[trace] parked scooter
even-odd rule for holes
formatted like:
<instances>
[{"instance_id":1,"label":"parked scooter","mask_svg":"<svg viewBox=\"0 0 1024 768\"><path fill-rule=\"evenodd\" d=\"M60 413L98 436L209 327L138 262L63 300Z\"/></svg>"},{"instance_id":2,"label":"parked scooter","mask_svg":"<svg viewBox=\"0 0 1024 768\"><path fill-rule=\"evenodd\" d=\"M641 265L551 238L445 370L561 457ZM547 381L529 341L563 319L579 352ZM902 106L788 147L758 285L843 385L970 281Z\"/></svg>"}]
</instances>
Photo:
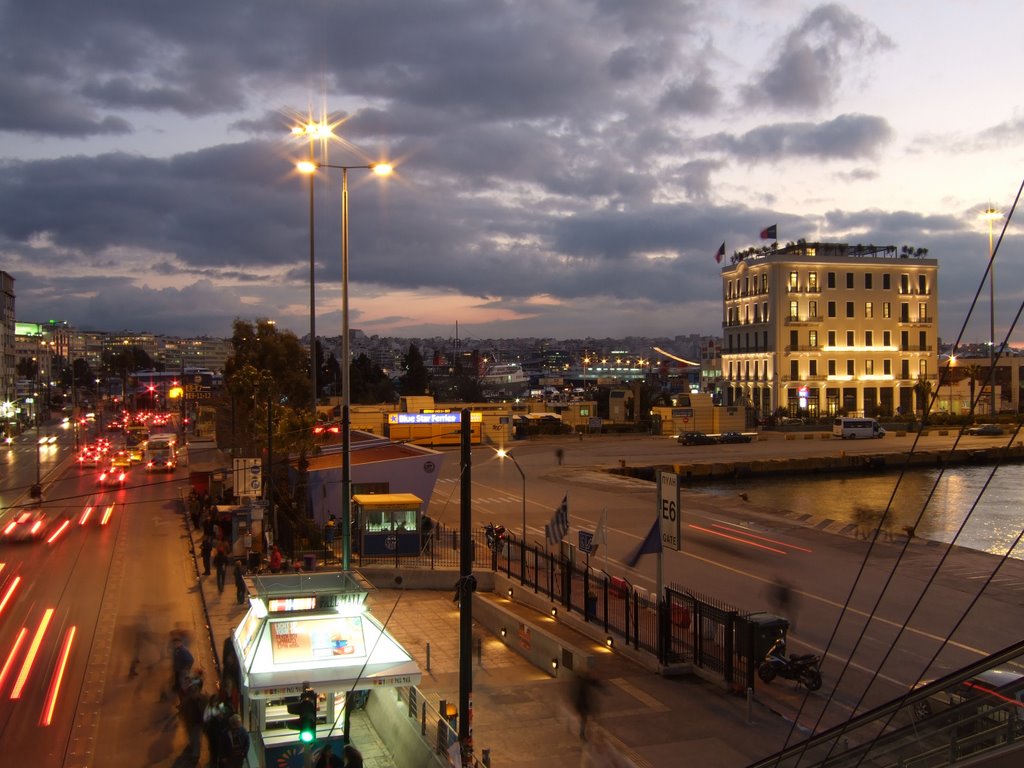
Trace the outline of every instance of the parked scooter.
<instances>
[{"instance_id":1,"label":"parked scooter","mask_svg":"<svg viewBox=\"0 0 1024 768\"><path fill-rule=\"evenodd\" d=\"M502 525L496 525L489 522L485 529L486 546L491 550L500 553L503 549L506 537L506 528Z\"/></svg>"},{"instance_id":2,"label":"parked scooter","mask_svg":"<svg viewBox=\"0 0 1024 768\"><path fill-rule=\"evenodd\" d=\"M770 682L776 677L797 681L811 691L816 691L822 687L822 679L820 671L820 657L815 654L786 654L786 647L784 638L777 638L769 649L764 659L757 668L760 679L766 683Z\"/></svg>"}]
</instances>

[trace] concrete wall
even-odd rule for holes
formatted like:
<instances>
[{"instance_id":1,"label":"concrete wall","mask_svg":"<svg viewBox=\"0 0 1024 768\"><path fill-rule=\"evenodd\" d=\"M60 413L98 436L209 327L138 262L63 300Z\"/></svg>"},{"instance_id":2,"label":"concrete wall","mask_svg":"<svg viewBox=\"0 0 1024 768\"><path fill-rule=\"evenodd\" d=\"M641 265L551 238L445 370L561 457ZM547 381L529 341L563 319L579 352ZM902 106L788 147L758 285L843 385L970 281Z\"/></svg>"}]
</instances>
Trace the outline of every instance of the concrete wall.
<instances>
[{"instance_id":1,"label":"concrete wall","mask_svg":"<svg viewBox=\"0 0 1024 768\"><path fill-rule=\"evenodd\" d=\"M436 754L431 744L424 740L432 735L429 728L427 737L420 736L420 720L408 717L407 703L399 699L396 689L380 689L371 691L366 706L367 716L383 742L387 745L395 760L395 765L411 768L436 768L436 766L447 766L447 760Z\"/></svg>"},{"instance_id":2,"label":"concrete wall","mask_svg":"<svg viewBox=\"0 0 1024 768\"><path fill-rule=\"evenodd\" d=\"M456 583L459 577L458 569L397 569L392 566L363 566L358 570L376 589L397 589L403 587L407 589L450 590L454 598ZM474 575L477 579L477 590L485 592L493 591L495 574L490 571L475 571ZM401 585L395 582L396 577L402 577Z\"/></svg>"}]
</instances>

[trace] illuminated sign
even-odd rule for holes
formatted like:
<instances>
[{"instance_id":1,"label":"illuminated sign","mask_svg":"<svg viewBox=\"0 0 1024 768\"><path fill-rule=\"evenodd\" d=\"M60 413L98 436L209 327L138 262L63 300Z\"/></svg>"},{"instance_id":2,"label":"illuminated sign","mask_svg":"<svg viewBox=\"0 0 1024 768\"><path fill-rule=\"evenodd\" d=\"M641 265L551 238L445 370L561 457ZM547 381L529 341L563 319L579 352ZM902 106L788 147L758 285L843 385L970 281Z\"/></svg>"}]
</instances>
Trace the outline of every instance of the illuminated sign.
<instances>
[{"instance_id":1,"label":"illuminated sign","mask_svg":"<svg viewBox=\"0 0 1024 768\"><path fill-rule=\"evenodd\" d=\"M272 598L267 601L267 605L269 613L275 613L308 610L312 610L316 608L316 596L310 596L308 597Z\"/></svg>"},{"instance_id":2,"label":"illuminated sign","mask_svg":"<svg viewBox=\"0 0 1024 768\"><path fill-rule=\"evenodd\" d=\"M388 423L392 425L421 425L444 424L456 424L461 423L461 412L441 412L433 413L426 412L422 413L394 413L388 414ZM482 412L471 412L470 417L471 423L482 423Z\"/></svg>"},{"instance_id":3,"label":"illuminated sign","mask_svg":"<svg viewBox=\"0 0 1024 768\"><path fill-rule=\"evenodd\" d=\"M333 617L295 621L276 621L271 623L271 645L275 664L310 661L341 657L348 659L365 657L366 651L361 617Z\"/></svg>"}]
</instances>

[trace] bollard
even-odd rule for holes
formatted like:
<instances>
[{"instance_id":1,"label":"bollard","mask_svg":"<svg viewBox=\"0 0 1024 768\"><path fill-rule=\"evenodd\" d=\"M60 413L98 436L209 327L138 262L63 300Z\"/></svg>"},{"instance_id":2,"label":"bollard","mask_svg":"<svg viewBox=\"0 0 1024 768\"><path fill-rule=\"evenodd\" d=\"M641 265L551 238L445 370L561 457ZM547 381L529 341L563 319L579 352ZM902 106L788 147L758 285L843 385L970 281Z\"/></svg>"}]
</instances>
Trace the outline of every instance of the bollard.
<instances>
[{"instance_id":1,"label":"bollard","mask_svg":"<svg viewBox=\"0 0 1024 768\"><path fill-rule=\"evenodd\" d=\"M753 688L749 687L746 689L747 709L747 715L748 725L753 723L752 709L753 701Z\"/></svg>"},{"instance_id":2,"label":"bollard","mask_svg":"<svg viewBox=\"0 0 1024 768\"><path fill-rule=\"evenodd\" d=\"M424 701L421 706L421 735L426 737L427 729L427 703Z\"/></svg>"},{"instance_id":3,"label":"bollard","mask_svg":"<svg viewBox=\"0 0 1024 768\"><path fill-rule=\"evenodd\" d=\"M426 645L426 671L429 673L431 670L430 655L430 644L429 641Z\"/></svg>"},{"instance_id":4,"label":"bollard","mask_svg":"<svg viewBox=\"0 0 1024 768\"><path fill-rule=\"evenodd\" d=\"M482 639L478 636L476 639L478 666L482 666Z\"/></svg>"}]
</instances>

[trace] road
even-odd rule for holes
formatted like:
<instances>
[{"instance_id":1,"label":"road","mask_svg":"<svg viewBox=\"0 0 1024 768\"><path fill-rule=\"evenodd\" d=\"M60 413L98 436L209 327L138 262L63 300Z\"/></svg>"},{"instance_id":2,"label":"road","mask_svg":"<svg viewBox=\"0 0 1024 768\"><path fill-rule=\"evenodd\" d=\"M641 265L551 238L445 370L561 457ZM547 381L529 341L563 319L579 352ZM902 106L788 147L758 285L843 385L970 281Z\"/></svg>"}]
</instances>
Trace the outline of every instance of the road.
<instances>
[{"instance_id":1,"label":"road","mask_svg":"<svg viewBox=\"0 0 1024 768\"><path fill-rule=\"evenodd\" d=\"M63 433L56 444L39 450L45 490L43 506L50 520L50 539L0 547L0 703L0 734L5 764L49 767L129 764L174 765L185 742L170 699L161 700L161 687L169 677L168 634L175 628L191 633L198 664L212 670L212 656L202 634L204 625L198 600L183 587L195 579L184 550L179 514L174 503L184 476L148 475L135 467L125 488L98 489L95 469L79 469L73 459L74 439ZM35 478L35 437L24 436L6 453L2 492L5 507L20 503ZM130 674L134 657L140 659L135 677Z\"/></svg>"},{"instance_id":2,"label":"road","mask_svg":"<svg viewBox=\"0 0 1024 768\"><path fill-rule=\"evenodd\" d=\"M1024 562L1014 559L1003 564L992 583L985 585L999 561L994 556L955 547L942 563L943 548L901 536L874 543L836 535L743 502L684 490L682 501L682 551L664 553L664 583L711 597L746 611L777 611L774 586L783 582L792 588L792 600L785 613L792 621L789 651L828 653L823 665L826 687L806 704L790 684L774 683L770 688L780 710L792 717L803 703L802 726L810 726L828 703L822 723L843 722L854 712L895 698L922 677L935 678L1016 642L1024 635ZM631 570L622 561L645 535L656 518L656 490L653 483L610 475L602 470L624 463L636 466L672 464L682 460L722 461L737 458L909 449L913 436L889 436L883 440L772 439L750 444L703 447L680 446L668 437L589 437L582 441L525 441L509 446L525 475L527 540L544 547L544 528L564 496L568 498L571 531L565 540L576 545L578 529L594 531L605 509L610 530L607 551L591 558L591 565L628 578L639 590L654 591L657 557L647 555ZM488 446L473 450L473 517L476 527L494 521L521 536L523 509L523 479L508 459L500 460ZM428 514L446 526L459 525L458 452L452 452L447 459ZM953 437L926 437L928 448L950 447ZM1000 445L1000 438L971 438L970 446ZM827 516L828 500L822 499L822 517ZM952 643L942 641L955 628ZM560 465L555 448L564 452Z\"/></svg>"}]
</instances>

